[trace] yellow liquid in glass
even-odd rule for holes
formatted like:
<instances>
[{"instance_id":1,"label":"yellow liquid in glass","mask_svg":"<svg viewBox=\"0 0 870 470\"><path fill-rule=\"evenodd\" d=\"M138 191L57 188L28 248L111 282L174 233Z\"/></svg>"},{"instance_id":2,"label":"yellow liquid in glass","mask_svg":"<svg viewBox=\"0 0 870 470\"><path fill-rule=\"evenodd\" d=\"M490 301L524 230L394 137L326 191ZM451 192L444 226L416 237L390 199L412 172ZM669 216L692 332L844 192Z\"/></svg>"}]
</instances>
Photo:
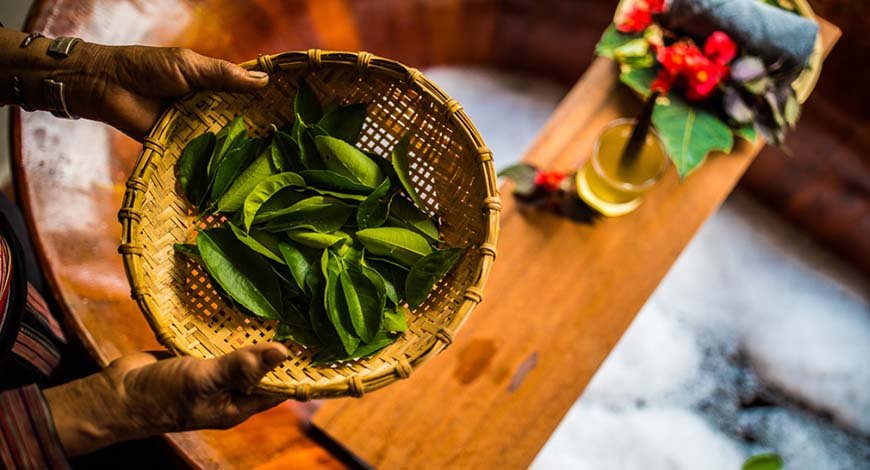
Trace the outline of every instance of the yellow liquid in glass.
<instances>
[{"instance_id":1,"label":"yellow liquid in glass","mask_svg":"<svg viewBox=\"0 0 870 470\"><path fill-rule=\"evenodd\" d=\"M586 178L590 189L596 197L606 202L615 203L631 202L651 187L660 175L666 162L666 156L654 135L649 134L637 158L627 164L621 164L620 159L632 131L632 123L625 123L606 129L602 134L598 143L597 152L589 163L590 167L586 169Z\"/></svg>"}]
</instances>

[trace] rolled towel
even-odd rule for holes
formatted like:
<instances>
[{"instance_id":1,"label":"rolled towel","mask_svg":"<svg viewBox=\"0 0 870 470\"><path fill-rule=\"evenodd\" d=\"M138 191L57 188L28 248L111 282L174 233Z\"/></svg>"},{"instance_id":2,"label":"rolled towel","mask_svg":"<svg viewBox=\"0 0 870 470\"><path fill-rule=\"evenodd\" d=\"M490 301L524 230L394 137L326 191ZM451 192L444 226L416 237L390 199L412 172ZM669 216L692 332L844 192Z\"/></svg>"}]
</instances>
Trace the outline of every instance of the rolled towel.
<instances>
[{"instance_id":1,"label":"rolled towel","mask_svg":"<svg viewBox=\"0 0 870 470\"><path fill-rule=\"evenodd\" d=\"M719 30L726 32L739 45L751 54L761 57L769 65L781 60L785 69L804 68L813 49L819 25L814 21L757 0L670 0L669 5L663 17L663 24L670 29L683 31L701 41L714 31Z\"/></svg>"}]
</instances>

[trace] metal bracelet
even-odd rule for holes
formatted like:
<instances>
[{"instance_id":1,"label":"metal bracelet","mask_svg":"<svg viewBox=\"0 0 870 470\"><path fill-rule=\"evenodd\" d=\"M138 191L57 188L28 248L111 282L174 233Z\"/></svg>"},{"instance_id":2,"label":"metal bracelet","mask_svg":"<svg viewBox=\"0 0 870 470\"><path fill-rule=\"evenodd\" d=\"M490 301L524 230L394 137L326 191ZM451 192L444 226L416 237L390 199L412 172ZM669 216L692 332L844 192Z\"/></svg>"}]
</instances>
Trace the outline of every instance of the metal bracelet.
<instances>
[{"instance_id":1,"label":"metal bracelet","mask_svg":"<svg viewBox=\"0 0 870 470\"><path fill-rule=\"evenodd\" d=\"M19 75L15 75L10 78L10 85L12 93L12 97L15 104L25 111L29 112L33 111L33 108L27 104L24 100L22 96L21 87L21 79Z\"/></svg>"},{"instance_id":2,"label":"metal bracelet","mask_svg":"<svg viewBox=\"0 0 870 470\"><path fill-rule=\"evenodd\" d=\"M63 83L47 78L43 80L43 90L45 101L46 109L57 117L68 119L79 119L69 111L65 94L65 87Z\"/></svg>"},{"instance_id":3,"label":"metal bracelet","mask_svg":"<svg viewBox=\"0 0 870 470\"><path fill-rule=\"evenodd\" d=\"M45 37L42 33L36 32L31 32L26 36L20 44L19 48L25 48L29 46L35 39Z\"/></svg>"},{"instance_id":4,"label":"metal bracelet","mask_svg":"<svg viewBox=\"0 0 870 470\"><path fill-rule=\"evenodd\" d=\"M57 37L50 43L47 53L52 56L63 59L69 56L74 48L82 40L74 37Z\"/></svg>"}]
</instances>

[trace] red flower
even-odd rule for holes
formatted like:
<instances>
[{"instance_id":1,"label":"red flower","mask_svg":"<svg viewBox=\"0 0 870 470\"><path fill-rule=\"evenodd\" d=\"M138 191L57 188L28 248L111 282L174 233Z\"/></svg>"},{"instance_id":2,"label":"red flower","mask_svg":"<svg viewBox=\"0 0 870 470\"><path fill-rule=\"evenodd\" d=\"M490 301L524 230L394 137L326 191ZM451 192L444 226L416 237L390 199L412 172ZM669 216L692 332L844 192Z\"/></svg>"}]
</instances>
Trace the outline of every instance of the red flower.
<instances>
[{"instance_id":1,"label":"red flower","mask_svg":"<svg viewBox=\"0 0 870 470\"><path fill-rule=\"evenodd\" d=\"M660 48L657 55L657 59L668 72L672 75L680 75L695 68L700 63L706 59L703 54L694 43L688 40L684 40L675 43L671 46Z\"/></svg>"},{"instance_id":2,"label":"red flower","mask_svg":"<svg viewBox=\"0 0 870 470\"><path fill-rule=\"evenodd\" d=\"M665 12L665 0L646 0L646 5L647 3L648 8L652 14L659 14Z\"/></svg>"},{"instance_id":3,"label":"red flower","mask_svg":"<svg viewBox=\"0 0 870 470\"><path fill-rule=\"evenodd\" d=\"M725 33L721 31L714 31L707 39L704 45L704 53L709 59L718 64L725 65L731 62L737 54L737 46L733 40Z\"/></svg>"},{"instance_id":4,"label":"red flower","mask_svg":"<svg viewBox=\"0 0 870 470\"><path fill-rule=\"evenodd\" d=\"M535 186L541 187L550 192L554 192L558 190L561 182L565 179L566 175L565 173L557 171L549 171L539 170L536 175L534 182Z\"/></svg>"},{"instance_id":5,"label":"red flower","mask_svg":"<svg viewBox=\"0 0 870 470\"><path fill-rule=\"evenodd\" d=\"M667 95L671 87L674 83L677 77L673 75L666 70L663 69L659 71L657 76L651 84L650 90L654 92L658 91L662 95Z\"/></svg>"},{"instance_id":6,"label":"red flower","mask_svg":"<svg viewBox=\"0 0 870 470\"><path fill-rule=\"evenodd\" d=\"M727 67L704 58L703 62L699 64L689 72L687 76L688 86L685 93L687 98L692 101L701 101L709 97L716 89L719 84L725 77L728 71Z\"/></svg>"},{"instance_id":7,"label":"red flower","mask_svg":"<svg viewBox=\"0 0 870 470\"><path fill-rule=\"evenodd\" d=\"M652 22L652 15L649 9L644 2L638 2L628 11L624 15L621 22L616 25L617 30L624 33L637 33L646 29Z\"/></svg>"}]
</instances>

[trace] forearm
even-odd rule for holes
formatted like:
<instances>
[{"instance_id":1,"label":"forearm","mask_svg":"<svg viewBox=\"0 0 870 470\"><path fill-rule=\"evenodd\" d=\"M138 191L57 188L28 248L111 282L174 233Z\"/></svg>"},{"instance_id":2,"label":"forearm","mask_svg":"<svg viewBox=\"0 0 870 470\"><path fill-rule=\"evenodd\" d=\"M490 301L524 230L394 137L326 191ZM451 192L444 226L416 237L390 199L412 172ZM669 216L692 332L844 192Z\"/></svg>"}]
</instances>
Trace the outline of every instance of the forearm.
<instances>
[{"instance_id":1,"label":"forearm","mask_svg":"<svg viewBox=\"0 0 870 470\"><path fill-rule=\"evenodd\" d=\"M109 53L108 48L83 42L76 44L69 57L62 58L48 54L51 39L40 37L33 39L27 47L20 47L28 35L16 31L0 28L0 105L21 105L38 110L50 109L45 96L44 79L51 79L63 83L69 90L66 94L70 110L75 114L77 110L87 109L89 102L95 98L95 84L100 83L101 74L107 73L106 63Z\"/></svg>"},{"instance_id":2,"label":"forearm","mask_svg":"<svg viewBox=\"0 0 870 470\"><path fill-rule=\"evenodd\" d=\"M44 390L43 394L51 411L58 437L68 456L73 457L85 454L121 441L139 437L139 433L147 436L148 432L133 433L129 428L126 406L105 376L101 372L87 377Z\"/></svg>"}]
</instances>

